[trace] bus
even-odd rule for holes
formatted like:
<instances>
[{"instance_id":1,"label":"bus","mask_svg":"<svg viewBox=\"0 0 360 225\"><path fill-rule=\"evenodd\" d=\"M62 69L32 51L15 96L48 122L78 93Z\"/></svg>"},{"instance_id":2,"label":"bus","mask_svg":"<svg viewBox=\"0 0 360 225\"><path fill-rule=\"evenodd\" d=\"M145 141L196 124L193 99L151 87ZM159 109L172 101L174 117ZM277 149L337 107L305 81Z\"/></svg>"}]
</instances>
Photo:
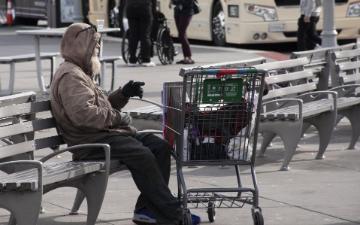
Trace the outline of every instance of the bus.
<instances>
[{"instance_id":1,"label":"bus","mask_svg":"<svg viewBox=\"0 0 360 225\"><path fill-rule=\"evenodd\" d=\"M199 14L194 15L187 31L187 35L191 39L210 41L217 45L221 46L227 44L246 44L269 43L292 42L296 41L297 26L297 22L300 12L299 8L300 0L198 0L201 10ZM49 12L56 27L64 26L74 22L82 21L96 24L96 19L104 19L106 27L118 27L122 28L122 12L119 11L119 6L124 0L11 0L14 4L17 18L22 18L29 22L33 22L40 18L51 19L46 12ZM360 33L360 0L335 0L335 5L334 22L340 40L356 39ZM169 8L169 0L157 0L157 7L166 17L173 36L177 37L177 32L173 15L173 9ZM54 11L45 10L45 8L49 8L49 2L55 2ZM321 14L320 20L317 26L319 32L321 32L323 23ZM7 0L0 0L0 12L5 5ZM33 12L42 12L37 14Z\"/></svg>"},{"instance_id":2,"label":"bus","mask_svg":"<svg viewBox=\"0 0 360 225\"><path fill-rule=\"evenodd\" d=\"M297 22L300 12L299 5L301 0L198 0L202 11L198 14L194 15L187 31L188 38L193 39L211 41L216 45L235 44L277 43L280 42L296 42ZM334 19L335 26L338 34L338 39L356 39L360 33L360 0L335 0ZM160 9L168 19L168 23L174 36L177 36L175 22L173 18L173 10L169 8L169 0L159 0L159 5ZM321 32L323 23L321 14L317 29Z\"/></svg>"},{"instance_id":3,"label":"bus","mask_svg":"<svg viewBox=\"0 0 360 225\"><path fill-rule=\"evenodd\" d=\"M100 18L105 20L105 26L110 27L118 27L119 20L117 19L118 13L117 11L120 0L0 0L0 24L7 24L6 14L9 3L12 7L13 17L13 24L34 25L38 25L38 20L47 21L47 26L52 27L63 27L75 22L84 22L96 24L96 19Z\"/></svg>"}]
</instances>

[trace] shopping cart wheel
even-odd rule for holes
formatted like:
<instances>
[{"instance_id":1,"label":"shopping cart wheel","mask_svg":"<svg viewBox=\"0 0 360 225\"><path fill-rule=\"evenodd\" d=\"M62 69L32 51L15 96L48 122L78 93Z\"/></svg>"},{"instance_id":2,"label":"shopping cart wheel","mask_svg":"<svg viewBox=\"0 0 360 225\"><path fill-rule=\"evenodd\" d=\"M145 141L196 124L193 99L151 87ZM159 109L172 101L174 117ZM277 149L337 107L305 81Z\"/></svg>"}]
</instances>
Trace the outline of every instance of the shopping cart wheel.
<instances>
[{"instance_id":1,"label":"shopping cart wheel","mask_svg":"<svg viewBox=\"0 0 360 225\"><path fill-rule=\"evenodd\" d=\"M189 209L185 209L183 215L183 221L182 225L192 225L192 219L191 214Z\"/></svg>"},{"instance_id":2,"label":"shopping cart wheel","mask_svg":"<svg viewBox=\"0 0 360 225\"><path fill-rule=\"evenodd\" d=\"M257 211L253 211L252 216L253 216L254 224L255 225L264 225L264 220L262 214L263 213L259 210L255 210Z\"/></svg>"},{"instance_id":3,"label":"shopping cart wheel","mask_svg":"<svg viewBox=\"0 0 360 225\"><path fill-rule=\"evenodd\" d=\"M207 215L208 213L208 218L210 222L214 222L215 220L216 211L215 210L215 205L214 203L210 201L208 204Z\"/></svg>"}]
</instances>

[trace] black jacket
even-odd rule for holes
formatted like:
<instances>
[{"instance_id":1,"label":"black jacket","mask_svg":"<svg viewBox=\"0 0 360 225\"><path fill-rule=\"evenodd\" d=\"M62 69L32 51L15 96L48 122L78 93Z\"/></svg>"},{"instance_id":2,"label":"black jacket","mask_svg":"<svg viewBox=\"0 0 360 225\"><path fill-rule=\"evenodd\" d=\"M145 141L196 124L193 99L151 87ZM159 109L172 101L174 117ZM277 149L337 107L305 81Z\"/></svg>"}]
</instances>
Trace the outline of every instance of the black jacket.
<instances>
[{"instance_id":1,"label":"black jacket","mask_svg":"<svg viewBox=\"0 0 360 225\"><path fill-rule=\"evenodd\" d=\"M143 15L141 16L148 17L150 13L152 16L155 15L156 9L156 0L121 0L119 8L119 12L124 12L126 13L122 15L128 17L126 18L131 18L132 16L132 12L137 12L138 15Z\"/></svg>"},{"instance_id":2,"label":"black jacket","mask_svg":"<svg viewBox=\"0 0 360 225\"><path fill-rule=\"evenodd\" d=\"M192 16L194 13L193 7L194 3L194 0L172 0L172 2L175 6L174 10L175 16L178 15Z\"/></svg>"}]
</instances>

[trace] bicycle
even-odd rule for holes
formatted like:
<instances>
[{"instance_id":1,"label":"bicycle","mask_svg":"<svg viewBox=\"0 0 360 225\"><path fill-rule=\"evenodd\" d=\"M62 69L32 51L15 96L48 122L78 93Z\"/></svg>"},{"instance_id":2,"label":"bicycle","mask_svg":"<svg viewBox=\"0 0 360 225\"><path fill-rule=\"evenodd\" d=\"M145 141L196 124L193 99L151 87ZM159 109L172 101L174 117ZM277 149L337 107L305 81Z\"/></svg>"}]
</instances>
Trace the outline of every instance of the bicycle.
<instances>
[{"instance_id":1,"label":"bicycle","mask_svg":"<svg viewBox=\"0 0 360 225\"><path fill-rule=\"evenodd\" d=\"M163 65L172 64L174 60L175 54L175 49L172 38L170 34L170 29L167 25L167 21L165 17L161 12L157 12L155 21L158 22L152 26L154 26L152 38L152 54L154 51L154 47L156 48L156 52L158 57L160 61ZM128 38L129 36L128 26L129 25L125 24L123 33L121 50L123 59L126 64L129 62L130 55L129 54ZM141 63L140 50L140 45L138 45L137 51L136 56L137 54L138 63ZM126 19L125 22L126 24Z\"/></svg>"}]
</instances>

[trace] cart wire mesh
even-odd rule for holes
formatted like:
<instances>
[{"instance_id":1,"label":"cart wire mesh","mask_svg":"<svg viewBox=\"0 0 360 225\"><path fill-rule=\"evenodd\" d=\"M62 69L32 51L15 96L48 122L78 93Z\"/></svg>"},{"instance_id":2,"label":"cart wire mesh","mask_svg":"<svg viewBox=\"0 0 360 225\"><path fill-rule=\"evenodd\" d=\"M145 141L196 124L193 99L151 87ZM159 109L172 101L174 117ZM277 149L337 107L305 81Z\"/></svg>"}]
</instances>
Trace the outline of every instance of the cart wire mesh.
<instances>
[{"instance_id":1,"label":"cart wire mesh","mask_svg":"<svg viewBox=\"0 0 360 225\"><path fill-rule=\"evenodd\" d=\"M177 153L183 163L209 164L213 163L217 164L240 163L251 163L254 148L256 148L254 141L255 134L254 130L257 126L256 118L258 106L261 102L261 92L258 91L263 89L263 77L259 71L253 68L246 68L228 69L194 69L183 74L183 82L169 82L164 85L164 104L171 107L166 109L164 113L165 137L170 143L176 143L176 147Z\"/></svg>"},{"instance_id":2,"label":"cart wire mesh","mask_svg":"<svg viewBox=\"0 0 360 225\"><path fill-rule=\"evenodd\" d=\"M215 208L241 208L247 204L252 205L252 213L255 224L263 225L261 210L258 204L259 196L254 166L255 162L257 137L261 102L264 85L265 71L249 67L219 69L215 68L204 68L182 69L180 74L183 78L183 82L166 82L163 89L164 121L164 138L175 146L175 156L177 168L178 192L178 197L181 202L185 211L190 208L206 208L210 223L215 220ZM216 184L209 187L187 188L183 171L183 166L207 166L217 165L224 166L231 165L235 167L237 187L220 187ZM249 165L252 184L249 188L242 184L239 165Z\"/></svg>"}]
</instances>

